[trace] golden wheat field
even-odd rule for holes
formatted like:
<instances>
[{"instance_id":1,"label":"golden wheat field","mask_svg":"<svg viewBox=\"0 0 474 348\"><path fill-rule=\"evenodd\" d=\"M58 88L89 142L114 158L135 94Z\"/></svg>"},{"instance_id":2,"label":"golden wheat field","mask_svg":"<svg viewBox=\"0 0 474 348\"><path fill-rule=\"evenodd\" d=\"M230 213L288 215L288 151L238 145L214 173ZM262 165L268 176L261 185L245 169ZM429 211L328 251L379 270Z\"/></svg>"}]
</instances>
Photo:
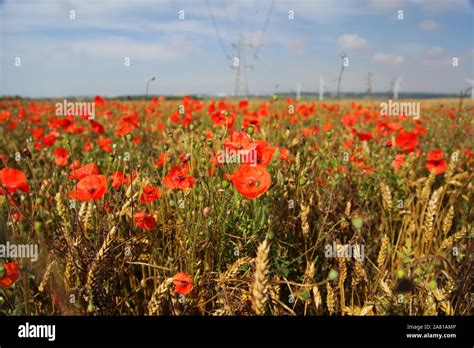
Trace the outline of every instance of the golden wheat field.
<instances>
[{"instance_id":1,"label":"golden wheat field","mask_svg":"<svg viewBox=\"0 0 474 348\"><path fill-rule=\"evenodd\" d=\"M421 107L418 117L380 115L381 100L298 100L276 95L268 99L181 99L115 100L96 97L94 114L57 116L58 100L1 99L0 104L0 264L0 313L10 315L231 315L244 316L263 315L329 316L376 315L472 315L472 280L474 176L473 101L464 99L410 100Z\"/></svg>"}]
</instances>

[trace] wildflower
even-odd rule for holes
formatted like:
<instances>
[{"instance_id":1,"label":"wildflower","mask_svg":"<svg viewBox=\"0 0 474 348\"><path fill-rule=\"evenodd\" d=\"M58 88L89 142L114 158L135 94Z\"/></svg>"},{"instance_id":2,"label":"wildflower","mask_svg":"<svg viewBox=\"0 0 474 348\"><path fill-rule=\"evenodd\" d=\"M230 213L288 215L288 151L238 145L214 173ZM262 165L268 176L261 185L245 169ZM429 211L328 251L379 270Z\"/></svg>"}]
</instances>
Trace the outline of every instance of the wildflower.
<instances>
[{"instance_id":1,"label":"wildflower","mask_svg":"<svg viewBox=\"0 0 474 348\"><path fill-rule=\"evenodd\" d=\"M175 290L178 294L185 295L189 294L193 289L193 287L192 276L183 272L182 272L175 274L173 281L175 288Z\"/></svg>"},{"instance_id":2,"label":"wildflower","mask_svg":"<svg viewBox=\"0 0 474 348\"><path fill-rule=\"evenodd\" d=\"M194 186L194 177L188 175L189 169L187 164L182 167L180 166L173 167L169 172L164 178L163 182L165 186L171 189L176 189L185 190Z\"/></svg>"},{"instance_id":3,"label":"wildflower","mask_svg":"<svg viewBox=\"0 0 474 348\"><path fill-rule=\"evenodd\" d=\"M448 164L443 158L444 154L443 150L434 150L429 152L428 152L427 156L426 167L430 172L434 170L437 175L445 172L448 166Z\"/></svg>"},{"instance_id":4,"label":"wildflower","mask_svg":"<svg viewBox=\"0 0 474 348\"><path fill-rule=\"evenodd\" d=\"M406 155L404 154L397 154L394 159L392 163L393 165L394 171L396 172L403 166Z\"/></svg>"},{"instance_id":5,"label":"wildflower","mask_svg":"<svg viewBox=\"0 0 474 348\"><path fill-rule=\"evenodd\" d=\"M20 190L27 193L29 192L29 187L27 183L27 178L23 171L11 168L5 168L0 171L0 186L7 190L10 194L17 190ZM3 195L3 190L0 190L0 195Z\"/></svg>"},{"instance_id":6,"label":"wildflower","mask_svg":"<svg viewBox=\"0 0 474 348\"><path fill-rule=\"evenodd\" d=\"M238 168L234 173L229 176L234 186L240 194L247 198L252 199L256 198L264 194L269 188L271 184L271 177L268 171L264 167L260 166L243 165Z\"/></svg>"},{"instance_id":7,"label":"wildflower","mask_svg":"<svg viewBox=\"0 0 474 348\"><path fill-rule=\"evenodd\" d=\"M134 220L136 224L137 227L143 228L149 231L154 227L158 224L157 223L154 217L150 214L143 212L138 212L134 214Z\"/></svg>"},{"instance_id":8,"label":"wildflower","mask_svg":"<svg viewBox=\"0 0 474 348\"><path fill-rule=\"evenodd\" d=\"M414 150L415 146L417 146L419 143L418 135L416 133L408 132L403 132L396 137L396 144L402 151L411 152Z\"/></svg>"},{"instance_id":9,"label":"wildflower","mask_svg":"<svg viewBox=\"0 0 474 348\"><path fill-rule=\"evenodd\" d=\"M81 179L75 186L69 196L73 199L81 201L88 201L102 198L105 194L107 189L107 179L105 175L90 175Z\"/></svg>"},{"instance_id":10,"label":"wildflower","mask_svg":"<svg viewBox=\"0 0 474 348\"><path fill-rule=\"evenodd\" d=\"M69 175L69 179L71 180L75 179L80 180L87 176L92 175L97 175L99 171L98 170L97 164L93 163L89 163L89 164L83 166L79 168L73 168L71 173Z\"/></svg>"},{"instance_id":11,"label":"wildflower","mask_svg":"<svg viewBox=\"0 0 474 348\"><path fill-rule=\"evenodd\" d=\"M61 147L54 150L53 154L55 157L55 162L57 166L65 166L67 165L67 161L69 156L69 152L65 148Z\"/></svg>"},{"instance_id":12,"label":"wildflower","mask_svg":"<svg viewBox=\"0 0 474 348\"><path fill-rule=\"evenodd\" d=\"M160 198L162 194L162 192L158 189L150 185L147 185L142 188L142 193L140 197L141 202L146 203L151 202Z\"/></svg>"},{"instance_id":13,"label":"wildflower","mask_svg":"<svg viewBox=\"0 0 474 348\"><path fill-rule=\"evenodd\" d=\"M18 263L17 262L13 262L9 263L5 262L3 264L4 273L3 276L1 271L0 274L0 286L4 288L7 288L14 284L19 278L20 274L19 269L20 268Z\"/></svg>"}]
</instances>

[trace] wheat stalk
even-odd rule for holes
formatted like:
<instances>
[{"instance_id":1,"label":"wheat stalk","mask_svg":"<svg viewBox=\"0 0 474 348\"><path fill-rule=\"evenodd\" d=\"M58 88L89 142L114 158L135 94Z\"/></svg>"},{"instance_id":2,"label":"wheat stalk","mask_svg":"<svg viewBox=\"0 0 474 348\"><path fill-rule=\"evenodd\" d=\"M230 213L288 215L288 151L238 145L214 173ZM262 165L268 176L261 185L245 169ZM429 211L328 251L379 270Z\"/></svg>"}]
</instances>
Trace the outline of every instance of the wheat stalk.
<instances>
[{"instance_id":1,"label":"wheat stalk","mask_svg":"<svg viewBox=\"0 0 474 348\"><path fill-rule=\"evenodd\" d=\"M102 263L106 258L109 252L110 252L111 246L117 235L117 229L115 225L108 233L105 238L103 243L94 260L89 270L86 283L86 287L91 295L94 289L100 286L97 282L98 276L100 272L100 267Z\"/></svg>"},{"instance_id":2,"label":"wheat stalk","mask_svg":"<svg viewBox=\"0 0 474 348\"><path fill-rule=\"evenodd\" d=\"M258 246L257 254L255 260L255 268L254 280L252 288L252 299L253 297L252 305L254 312L258 315L263 315L265 311L265 307L268 297L268 285L269 281L268 277L269 273L269 245L266 239Z\"/></svg>"},{"instance_id":3,"label":"wheat stalk","mask_svg":"<svg viewBox=\"0 0 474 348\"><path fill-rule=\"evenodd\" d=\"M385 182L381 181L380 183L380 187L382 198L383 206L385 210L389 211L391 210L393 206L392 195L390 188Z\"/></svg>"},{"instance_id":4,"label":"wheat stalk","mask_svg":"<svg viewBox=\"0 0 474 348\"><path fill-rule=\"evenodd\" d=\"M382 239L382 242L380 250L378 255L377 262L378 268L381 270L384 265L388 255L389 251L389 239L388 235L384 235Z\"/></svg>"},{"instance_id":5,"label":"wheat stalk","mask_svg":"<svg viewBox=\"0 0 474 348\"><path fill-rule=\"evenodd\" d=\"M147 307L148 311L148 315L152 316L153 315L157 315L161 314L161 306L169 290L169 286L173 283L173 278L171 277L166 279L165 279L154 291L150 300Z\"/></svg>"},{"instance_id":6,"label":"wheat stalk","mask_svg":"<svg viewBox=\"0 0 474 348\"><path fill-rule=\"evenodd\" d=\"M328 282L326 288L327 286L327 291L326 302L330 315L334 314L335 312L335 296L334 291L330 283Z\"/></svg>"}]
</instances>

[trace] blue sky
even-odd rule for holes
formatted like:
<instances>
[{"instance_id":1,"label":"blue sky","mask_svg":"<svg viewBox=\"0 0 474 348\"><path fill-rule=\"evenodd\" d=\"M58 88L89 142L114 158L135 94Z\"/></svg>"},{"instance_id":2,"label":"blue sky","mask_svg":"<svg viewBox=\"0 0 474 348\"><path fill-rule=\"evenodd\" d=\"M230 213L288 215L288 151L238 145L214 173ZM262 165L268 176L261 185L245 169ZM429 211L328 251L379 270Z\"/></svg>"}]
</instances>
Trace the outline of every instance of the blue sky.
<instances>
[{"instance_id":1,"label":"blue sky","mask_svg":"<svg viewBox=\"0 0 474 348\"><path fill-rule=\"evenodd\" d=\"M328 90L335 91L340 65L340 52L346 52L350 64L343 74L342 91L362 91L366 89L366 76L369 71L373 73L373 90L387 92L392 78L401 77L401 92L457 93L469 86L465 79L474 79L474 0L275 0L267 28L263 33L264 24L273 0L189 0L185 1L149 0L128 1L124 0L0 0L0 95L18 95L32 97L90 96L98 94L108 96L144 94L147 80L152 76L158 77L150 85L150 94L233 94L235 73L226 54L232 57L237 54L235 45L241 35L246 45L247 71L249 92L258 94L292 90L300 83L304 91L317 91L321 74ZM222 48L212 20L211 12L221 37ZM458 57L459 67L452 67L452 57ZM130 67L124 67L124 57L130 57ZM21 67L14 66L16 57L21 58ZM184 10L185 19L179 20L179 10ZM401 9L404 18L400 20L396 17ZM294 12L294 19L288 19L289 10ZM75 10L75 19L70 19L71 10Z\"/></svg>"}]
</instances>

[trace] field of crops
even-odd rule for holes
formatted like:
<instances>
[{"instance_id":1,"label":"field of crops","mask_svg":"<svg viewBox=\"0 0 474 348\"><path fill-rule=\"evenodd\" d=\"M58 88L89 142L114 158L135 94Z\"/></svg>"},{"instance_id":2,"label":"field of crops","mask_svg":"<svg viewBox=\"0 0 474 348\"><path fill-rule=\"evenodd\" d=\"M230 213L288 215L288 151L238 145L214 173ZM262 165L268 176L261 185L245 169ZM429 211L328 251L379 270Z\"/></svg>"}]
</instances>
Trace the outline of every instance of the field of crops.
<instances>
[{"instance_id":1,"label":"field of crops","mask_svg":"<svg viewBox=\"0 0 474 348\"><path fill-rule=\"evenodd\" d=\"M298 100L275 96L269 99L231 100L208 100L151 98L147 100L123 101L94 98L95 115L57 116L57 103L63 100L40 101L0 99L0 243L37 247L37 258L15 258L12 251L0 250L0 314L33 315L452 315L469 315L472 311L472 282L474 166L473 103L469 100L419 100L420 117L380 116L380 100L333 101Z\"/></svg>"}]
</instances>

